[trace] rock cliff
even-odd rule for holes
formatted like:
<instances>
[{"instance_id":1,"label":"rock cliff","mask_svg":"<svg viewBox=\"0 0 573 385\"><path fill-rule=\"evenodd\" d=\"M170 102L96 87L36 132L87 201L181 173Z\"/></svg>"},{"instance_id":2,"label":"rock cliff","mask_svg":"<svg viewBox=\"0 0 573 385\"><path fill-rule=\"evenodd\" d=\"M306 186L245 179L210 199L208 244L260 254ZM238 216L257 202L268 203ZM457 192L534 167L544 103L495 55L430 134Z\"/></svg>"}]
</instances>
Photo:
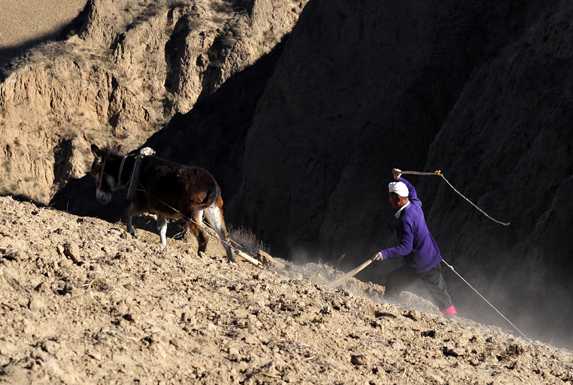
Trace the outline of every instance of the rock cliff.
<instances>
[{"instance_id":1,"label":"rock cliff","mask_svg":"<svg viewBox=\"0 0 573 385\"><path fill-rule=\"evenodd\" d=\"M175 113L189 111L197 101L211 94L232 75L241 71L269 52L292 29L305 2L294 1L275 3L271 1L156 1L152 2L92 0L73 23L69 37L62 41L50 42L37 46L5 69L4 80L0 87L0 130L3 168L0 172L3 194L19 195L46 204L68 181L82 178L90 161L89 142L122 144L127 149L134 149L166 124Z\"/></svg>"}]
</instances>

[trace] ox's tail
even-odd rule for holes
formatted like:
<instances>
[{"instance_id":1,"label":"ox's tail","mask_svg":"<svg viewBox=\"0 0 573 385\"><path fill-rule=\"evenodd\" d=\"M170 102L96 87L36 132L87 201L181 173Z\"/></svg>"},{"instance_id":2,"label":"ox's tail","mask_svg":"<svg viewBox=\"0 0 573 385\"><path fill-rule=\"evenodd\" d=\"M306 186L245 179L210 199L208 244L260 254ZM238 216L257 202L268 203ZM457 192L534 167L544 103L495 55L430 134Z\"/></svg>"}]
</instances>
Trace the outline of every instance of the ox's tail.
<instances>
[{"instance_id":1,"label":"ox's tail","mask_svg":"<svg viewBox=\"0 0 573 385\"><path fill-rule=\"evenodd\" d=\"M192 219L196 213L209 207L214 204L219 200L221 192L219 186L216 184L212 184L209 189L205 198L201 204L195 206L191 209Z\"/></svg>"}]
</instances>

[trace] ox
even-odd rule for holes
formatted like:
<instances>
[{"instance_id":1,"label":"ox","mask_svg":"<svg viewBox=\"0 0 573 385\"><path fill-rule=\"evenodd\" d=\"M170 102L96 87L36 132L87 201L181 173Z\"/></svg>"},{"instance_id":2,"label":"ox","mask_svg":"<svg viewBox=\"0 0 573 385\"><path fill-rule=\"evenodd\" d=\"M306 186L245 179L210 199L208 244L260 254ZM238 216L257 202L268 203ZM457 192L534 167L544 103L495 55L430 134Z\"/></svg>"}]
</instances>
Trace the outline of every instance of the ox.
<instances>
[{"instance_id":1,"label":"ox","mask_svg":"<svg viewBox=\"0 0 573 385\"><path fill-rule=\"evenodd\" d=\"M212 175L202 168L182 165L156 157L153 149L147 148L124 155L117 150L102 148L92 144L91 150L95 158L91 167L91 174L95 177L97 186L96 195L98 201L104 204L108 203L117 190L127 187L130 204L124 215L129 233L135 235L131 217L153 211L157 216L157 226L162 244L166 246L167 219L182 219L186 221L189 229L197 238L200 252L205 252L209 237L203 226L203 214L207 217L208 221L218 234L226 251L228 260L234 261L230 243L230 237L227 231L222 209L223 202L220 188Z\"/></svg>"}]
</instances>

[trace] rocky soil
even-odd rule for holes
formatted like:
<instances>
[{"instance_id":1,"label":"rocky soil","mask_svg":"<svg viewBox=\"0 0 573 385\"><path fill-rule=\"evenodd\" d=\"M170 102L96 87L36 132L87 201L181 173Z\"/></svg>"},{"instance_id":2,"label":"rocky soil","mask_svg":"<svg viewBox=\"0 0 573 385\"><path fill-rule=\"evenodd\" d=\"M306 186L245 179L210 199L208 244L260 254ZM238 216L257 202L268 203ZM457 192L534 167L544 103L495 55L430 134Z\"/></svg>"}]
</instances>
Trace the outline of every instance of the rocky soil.
<instances>
[{"instance_id":1,"label":"rocky soil","mask_svg":"<svg viewBox=\"0 0 573 385\"><path fill-rule=\"evenodd\" d=\"M267 256L265 266L256 266L238 257L236 264L228 263L221 245L212 240L205 254L197 255L193 242L169 238L167 249L159 244L158 235L139 228L135 239L126 233L124 225L69 214L2 196L0 208L0 384L166 384L175 383L230 384L560 384L573 383L573 357L572 352L516 337L498 328L480 325L462 317L458 323L444 320L430 302L404 292L402 306L383 303L383 287L351 279L342 289L331 289L327 283L342 273L329 266L312 264L301 266ZM153 217L145 217L140 223L153 225Z\"/></svg>"}]
</instances>

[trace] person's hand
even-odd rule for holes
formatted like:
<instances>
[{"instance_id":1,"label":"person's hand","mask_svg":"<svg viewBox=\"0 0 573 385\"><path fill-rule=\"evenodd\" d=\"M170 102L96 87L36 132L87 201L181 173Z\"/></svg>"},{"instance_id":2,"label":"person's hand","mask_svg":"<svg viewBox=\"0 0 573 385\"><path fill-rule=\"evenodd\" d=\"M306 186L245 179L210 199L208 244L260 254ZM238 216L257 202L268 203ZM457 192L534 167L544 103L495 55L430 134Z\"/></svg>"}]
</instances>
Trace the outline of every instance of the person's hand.
<instances>
[{"instance_id":1,"label":"person's hand","mask_svg":"<svg viewBox=\"0 0 573 385\"><path fill-rule=\"evenodd\" d=\"M394 179L397 180L401 177L402 171L400 169L394 168L392 171Z\"/></svg>"},{"instance_id":2,"label":"person's hand","mask_svg":"<svg viewBox=\"0 0 573 385\"><path fill-rule=\"evenodd\" d=\"M384 260L384 258L381 252L378 252L373 258L372 260L375 261L380 261Z\"/></svg>"}]
</instances>

